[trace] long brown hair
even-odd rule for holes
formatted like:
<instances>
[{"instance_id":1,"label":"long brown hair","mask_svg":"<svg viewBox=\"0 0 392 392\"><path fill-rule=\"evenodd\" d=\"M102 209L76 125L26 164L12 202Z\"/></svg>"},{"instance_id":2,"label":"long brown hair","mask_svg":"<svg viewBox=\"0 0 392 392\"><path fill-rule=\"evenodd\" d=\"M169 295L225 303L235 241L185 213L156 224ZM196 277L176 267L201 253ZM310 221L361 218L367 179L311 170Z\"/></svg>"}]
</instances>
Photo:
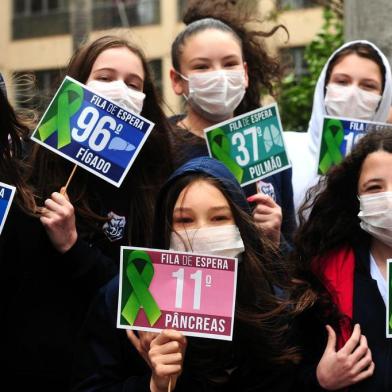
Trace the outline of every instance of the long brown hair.
<instances>
[{"instance_id":1,"label":"long brown hair","mask_svg":"<svg viewBox=\"0 0 392 392\"><path fill-rule=\"evenodd\" d=\"M27 167L24 157L24 145L28 142L28 138L30 131L28 124L23 121L10 104L5 93L5 87L0 90L0 181L15 186L17 190L15 197L15 201L21 209L27 213L32 214L36 211L36 207L32 189L27 183L25 178Z\"/></svg>"},{"instance_id":2,"label":"long brown hair","mask_svg":"<svg viewBox=\"0 0 392 392\"><path fill-rule=\"evenodd\" d=\"M216 29L226 32L231 33L241 46L244 60L248 66L249 86L246 90L245 96L235 111L235 116L260 107L262 91L274 95L274 88L281 78L283 72L278 59L268 53L264 40L274 35L278 30L283 29L288 34L286 28L280 24L267 31L262 30L263 21L249 8L237 6L235 1L221 0L204 1L200 0L190 1L182 20L187 26L176 38L172 46L172 63L174 68L180 72L181 52L182 47L190 36L206 29Z\"/></svg>"},{"instance_id":3,"label":"long brown hair","mask_svg":"<svg viewBox=\"0 0 392 392\"><path fill-rule=\"evenodd\" d=\"M114 36L105 36L79 48L72 57L66 70L66 74L83 83L87 81L96 58L104 51L113 48L127 48L141 60L145 76L143 91L146 95L141 115L154 122L155 126L147 140L120 188L121 192L129 198L129 227L128 240L134 244L146 244L146 239L150 237L155 196L161 184L171 170L170 148L168 138L170 126L161 107L161 99L156 90L151 73L144 55L141 50L127 40ZM58 191L65 183L72 169L73 164L37 145L34 149L31 160L34 164L34 171L30 174L39 192L38 196L40 203L54 191ZM77 215L82 217L89 228L94 227L97 221L105 219L99 215L101 211L95 211L92 200L99 197L99 188L101 181L82 169L78 169L68 191L71 201L74 205Z\"/></svg>"},{"instance_id":4,"label":"long brown hair","mask_svg":"<svg viewBox=\"0 0 392 392\"><path fill-rule=\"evenodd\" d=\"M234 351L241 351L247 355L251 353L257 365L261 367L266 363L273 363L278 364L295 362L299 359L295 349L289 347L287 340L290 310L288 303L283 297L279 298L274 292L274 288L286 289L288 284L288 277L282 257L268 239L262 237L249 212L244 210L231 196L235 190L227 190L222 180L215 178L204 173L197 172L179 177L166 186L163 194L160 198L155 210L153 238L153 246L162 249L168 249L170 245L170 235L173 230L172 222L174 206L181 192L191 184L200 181L205 181L220 190L227 200L244 243L245 249L239 267L235 316ZM225 367L231 358L229 354L233 349L220 342L207 340L207 342L196 342L195 353L195 358L191 359L192 365L196 367L213 382L219 382L216 378L216 372Z\"/></svg>"}]
</instances>

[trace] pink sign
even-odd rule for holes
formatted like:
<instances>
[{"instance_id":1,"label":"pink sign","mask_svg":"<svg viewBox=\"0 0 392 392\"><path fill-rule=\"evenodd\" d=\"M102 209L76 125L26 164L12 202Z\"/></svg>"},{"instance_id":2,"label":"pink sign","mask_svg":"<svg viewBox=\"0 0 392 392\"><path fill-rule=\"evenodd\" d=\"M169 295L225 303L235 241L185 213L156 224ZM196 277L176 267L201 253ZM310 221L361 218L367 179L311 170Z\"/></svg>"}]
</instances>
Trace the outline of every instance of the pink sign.
<instances>
[{"instance_id":1,"label":"pink sign","mask_svg":"<svg viewBox=\"0 0 392 392\"><path fill-rule=\"evenodd\" d=\"M217 256L131 247L121 247L121 256L117 327L121 328L150 331L160 331L167 328L182 331L185 335L228 340L232 339L237 273L237 259Z\"/></svg>"}]
</instances>

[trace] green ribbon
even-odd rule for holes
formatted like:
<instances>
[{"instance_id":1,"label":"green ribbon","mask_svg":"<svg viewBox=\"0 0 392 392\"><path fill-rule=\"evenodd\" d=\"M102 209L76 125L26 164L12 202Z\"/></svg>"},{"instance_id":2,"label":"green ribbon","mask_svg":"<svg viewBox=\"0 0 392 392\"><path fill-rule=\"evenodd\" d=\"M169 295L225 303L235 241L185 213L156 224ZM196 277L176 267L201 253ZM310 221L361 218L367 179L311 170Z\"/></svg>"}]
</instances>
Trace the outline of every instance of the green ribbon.
<instances>
[{"instance_id":1,"label":"green ribbon","mask_svg":"<svg viewBox=\"0 0 392 392\"><path fill-rule=\"evenodd\" d=\"M128 257L126 271L128 282L124 279L124 283L128 285L128 291L131 293L121 313L122 315L130 325L133 325L137 317L140 308L143 307L144 311L151 326L153 326L160 317L161 316L161 312L156 302L148 289L152 280L154 273L154 268L149 255L145 251L137 250L133 250ZM136 266L136 262L140 263L140 262L144 263L141 273L140 274Z\"/></svg>"},{"instance_id":2,"label":"green ribbon","mask_svg":"<svg viewBox=\"0 0 392 392\"><path fill-rule=\"evenodd\" d=\"M211 132L210 136L211 144L211 149L213 157L225 164L235 177L240 184L243 177L244 171L231 156L231 144L228 138L221 128L217 128Z\"/></svg>"},{"instance_id":3,"label":"green ribbon","mask_svg":"<svg viewBox=\"0 0 392 392\"><path fill-rule=\"evenodd\" d=\"M59 94L57 101L57 112L47 121L39 127L38 132L40 140L44 141L57 131L57 148L59 149L71 143L71 138L70 119L79 109L83 102L84 93L82 87L75 83L70 82ZM71 94L76 96L71 103Z\"/></svg>"},{"instance_id":4,"label":"green ribbon","mask_svg":"<svg viewBox=\"0 0 392 392\"><path fill-rule=\"evenodd\" d=\"M319 167L319 171L322 174L326 174L332 165L337 165L342 161L344 157L340 150L341 144L344 138L344 131L342 123L340 120L332 119L326 121L326 130L323 134L323 138L326 147L325 152L323 156L320 160Z\"/></svg>"}]
</instances>

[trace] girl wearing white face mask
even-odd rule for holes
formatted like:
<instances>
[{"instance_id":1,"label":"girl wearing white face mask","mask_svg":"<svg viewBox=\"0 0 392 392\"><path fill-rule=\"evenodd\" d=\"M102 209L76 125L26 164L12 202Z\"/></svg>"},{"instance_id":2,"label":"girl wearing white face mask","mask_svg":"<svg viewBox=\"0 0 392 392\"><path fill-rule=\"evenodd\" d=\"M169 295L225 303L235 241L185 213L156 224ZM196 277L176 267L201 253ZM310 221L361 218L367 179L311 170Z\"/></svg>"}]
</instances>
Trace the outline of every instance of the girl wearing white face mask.
<instances>
[{"instance_id":1,"label":"girl wearing white face mask","mask_svg":"<svg viewBox=\"0 0 392 392\"><path fill-rule=\"evenodd\" d=\"M392 136L389 131L374 131L362 138L347 158L326 175L325 183L311 189L312 201L304 206L311 211L308 219L299 230L293 260L297 265L300 276L311 284L295 300L301 305L303 299L310 300L312 307L302 324L305 349L308 353L309 367L315 370L312 381L310 376L304 379L309 387L318 388L317 383L326 390L336 390L355 384L355 391L375 391L386 392L392 390L392 341L386 338L386 260L392 256ZM324 327L328 323L328 340Z\"/></svg>"},{"instance_id":2,"label":"girl wearing white face mask","mask_svg":"<svg viewBox=\"0 0 392 392\"><path fill-rule=\"evenodd\" d=\"M173 68L170 73L173 89L176 94L184 97L186 105L186 114L172 117L172 122L176 124L172 139L175 161L177 166L194 157L208 155L203 129L217 123L260 107L261 103L261 93L263 89L273 94L272 84L280 79L280 65L267 53L263 40L271 36L280 26L267 33L262 32L262 27L253 26L254 30L250 30L247 21L255 16L245 14L243 10L229 8L231 2L222 2L215 8L215 2L197 1L187 10L183 20L188 26L177 36L172 45L172 62ZM279 243L281 230L286 238L290 239L295 226L292 200L291 169L262 180L269 186L263 187L269 192L256 194L257 190L255 183L244 188L247 196L254 196L249 201L255 203L254 218L261 228L275 243Z\"/></svg>"},{"instance_id":3,"label":"girl wearing white face mask","mask_svg":"<svg viewBox=\"0 0 392 392\"><path fill-rule=\"evenodd\" d=\"M345 44L334 52L326 63L319 77L314 94L313 105L308 131L304 133L294 132L285 132L286 143L293 168L293 185L295 210L298 210L305 198L306 191L318 181L317 169L321 139L323 115L354 118L368 121L387 122L392 99L392 86L391 71L389 61L376 45L367 41L353 41Z\"/></svg>"},{"instance_id":4,"label":"girl wearing white face mask","mask_svg":"<svg viewBox=\"0 0 392 392\"><path fill-rule=\"evenodd\" d=\"M153 245L158 248L202 252L239 258L234 331L234 338L232 342L185 337L168 330L146 339L144 334L127 333L140 355L136 354L124 330L115 329L118 280L113 280L105 289L88 316L81 350L91 354L88 359L78 354L74 391L99 390L105 385L112 384L112 391L123 391L125 386L133 386L137 390L146 385L153 391L167 392L170 377L173 390L190 392L245 391L289 391L293 381L293 363L297 357L294 351L288 349L286 325L290 309L283 298L276 298L274 287L287 287L287 275L284 264L269 242L261 239L250 213L250 208L237 181L224 165L208 157L199 157L188 162L176 170L166 183L158 196L155 219ZM99 354L103 352L110 361L112 370L108 373L103 366Z\"/></svg>"},{"instance_id":5,"label":"girl wearing white face mask","mask_svg":"<svg viewBox=\"0 0 392 392\"><path fill-rule=\"evenodd\" d=\"M2 341L1 360L6 380L13 384L13 390L68 391L72 360L77 336L89 304L98 289L113 277L117 271L120 245L132 244L146 246L149 242L153 216L154 201L161 185L171 171L168 132L169 125L160 105L145 58L138 48L126 40L112 36L105 36L84 45L74 54L65 73L84 84L91 81L106 83L112 92L112 82L127 90L132 89L145 96L142 114L156 124L121 187L117 188L79 167L67 189L68 195L61 194L60 190L65 184L73 168L73 163L36 144L29 158L29 171L25 173L34 192L35 201L39 208L35 215L25 213L29 205L13 208L12 223L2 234L0 244L2 303ZM24 303L27 297L30 303L22 312L14 303ZM19 156L18 146L16 142L12 149ZM25 190L26 203L28 194Z\"/></svg>"}]
</instances>

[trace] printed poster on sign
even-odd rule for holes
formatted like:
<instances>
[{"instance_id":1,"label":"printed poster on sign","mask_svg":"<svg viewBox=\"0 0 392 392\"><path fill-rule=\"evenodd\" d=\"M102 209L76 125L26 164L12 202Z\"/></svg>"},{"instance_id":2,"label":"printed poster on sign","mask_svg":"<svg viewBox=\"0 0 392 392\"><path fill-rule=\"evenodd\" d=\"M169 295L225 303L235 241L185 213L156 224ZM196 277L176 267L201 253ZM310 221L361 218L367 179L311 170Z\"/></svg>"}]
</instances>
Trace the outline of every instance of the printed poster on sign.
<instances>
[{"instance_id":1,"label":"printed poster on sign","mask_svg":"<svg viewBox=\"0 0 392 392\"><path fill-rule=\"evenodd\" d=\"M215 256L153 249L129 247L121 247L121 257L117 324L118 328L158 332L166 328L182 331L184 335L211 338L223 340L232 340L237 274L237 259Z\"/></svg>"},{"instance_id":2,"label":"printed poster on sign","mask_svg":"<svg viewBox=\"0 0 392 392\"><path fill-rule=\"evenodd\" d=\"M276 103L233 118L215 125L204 130L206 140L210 156L224 163L233 174L242 186L252 183L276 173L285 170L291 166L289 162L285 147L281 123Z\"/></svg>"},{"instance_id":3,"label":"printed poster on sign","mask_svg":"<svg viewBox=\"0 0 392 392\"><path fill-rule=\"evenodd\" d=\"M9 211L12 201L14 197L16 188L13 186L0 182L0 235L2 231Z\"/></svg>"},{"instance_id":4,"label":"printed poster on sign","mask_svg":"<svg viewBox=\"0 0 392 392\"><path fill-rule=\"evenodd\" d=\"M119 188L141 149L152 129L154 124L148 120L125 109L91 90L79 82L67 76L62 83L33 134L32 139L49 149Z\"/></svg>"},{"instance_id":5,"label":"printed poster on sign","mask_svg":"<svg viewBox=\"0 0 392 392\"><path fill-rule=\"evenodd\" d=\"M392 259L387 259L387 297L386 318L386 337L388 338L392 338Z\"/></svg>"},{"instance_id":6,"label":"printed poster on sign","mask_svg":"<svg viewBox=\"0 0 392 392\"><path fill-rule=\"evenodd\" d=\"M340 163L347 156L358 141L367 133L376 130L388 129L392 131L392 125L384 123L365 121L347 118L339 118L327 116L324 116L323 123L323 127L321 141L318 164L318 174L325 175L331 167Z\"/></svg>"}]
</instances>

